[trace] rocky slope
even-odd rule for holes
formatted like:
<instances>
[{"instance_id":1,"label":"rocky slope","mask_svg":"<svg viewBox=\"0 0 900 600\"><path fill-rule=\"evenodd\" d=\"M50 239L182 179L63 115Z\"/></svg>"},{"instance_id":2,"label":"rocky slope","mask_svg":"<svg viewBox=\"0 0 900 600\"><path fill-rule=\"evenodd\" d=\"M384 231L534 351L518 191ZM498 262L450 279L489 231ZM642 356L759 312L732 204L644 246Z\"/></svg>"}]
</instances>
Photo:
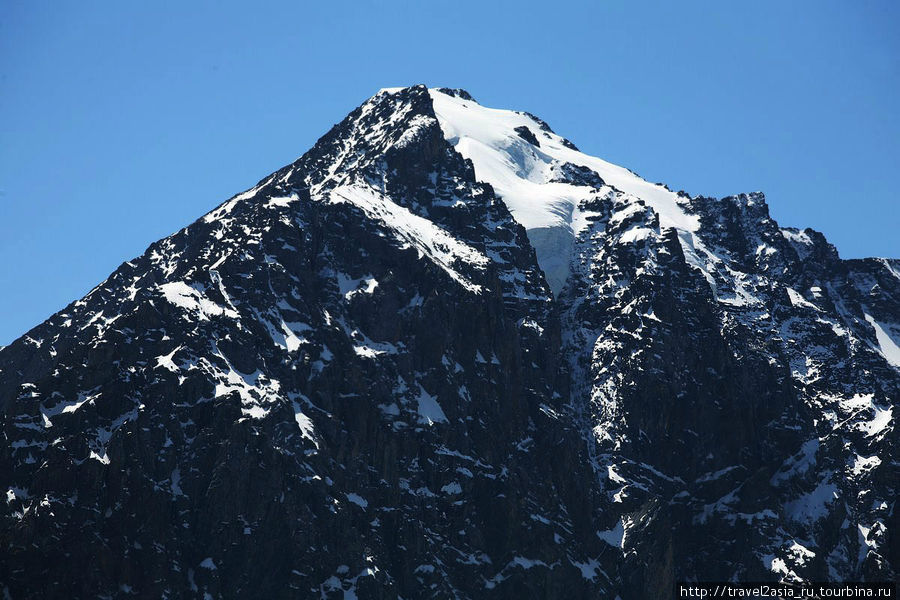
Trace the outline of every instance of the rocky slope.
<instances>
[{"instance_id":1,"label":"rocky slope","mask_svg":"<svg viewBox=\"0 0 900 600\"><path fill-rule=\"evenodd\" d=\"M7 493L0 529L0 580L8 597L417 598L654 598L667 596L674 580L882 580L895 578L899 564L895 407L900 389L900 260L843 260L818 232L779 228L760 193L715 200L674 192L580 151L531 114L482 108L464 91L417 87L382 90L333 128L305 155L117 269L104 283L0 352L0 481Z\"/></svg>"}]
</instances>

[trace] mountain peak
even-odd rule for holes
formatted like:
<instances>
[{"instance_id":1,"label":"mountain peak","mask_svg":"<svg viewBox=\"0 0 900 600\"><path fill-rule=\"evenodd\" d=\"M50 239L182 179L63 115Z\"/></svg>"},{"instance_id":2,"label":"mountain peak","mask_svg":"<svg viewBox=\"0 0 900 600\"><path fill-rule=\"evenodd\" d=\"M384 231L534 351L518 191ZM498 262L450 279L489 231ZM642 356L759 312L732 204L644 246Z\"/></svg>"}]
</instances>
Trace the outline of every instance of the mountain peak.
<instances>
[{"instance_id":1,"label":"mountain peak","mask_svg":"<svg viewBox=\"0 0 900 600\"><path fill-rule=\"evenodd\" d=\"M0 465L7 500L0 513L0 578L5 596L64 598L81 589L97 596L256 598L308 597L615 598L642 600L670 595L675 581L763 581L892 580L898 572L897 403L900 388L900 263L886 260L843 261L820 233L778 226L758 193L719 199L677 193L579 150L529 113L481 107L466 92L417 86L384 89L349 114L301 157L122 266L88 294L0 351Z\"/></svg>"}]
</instances>

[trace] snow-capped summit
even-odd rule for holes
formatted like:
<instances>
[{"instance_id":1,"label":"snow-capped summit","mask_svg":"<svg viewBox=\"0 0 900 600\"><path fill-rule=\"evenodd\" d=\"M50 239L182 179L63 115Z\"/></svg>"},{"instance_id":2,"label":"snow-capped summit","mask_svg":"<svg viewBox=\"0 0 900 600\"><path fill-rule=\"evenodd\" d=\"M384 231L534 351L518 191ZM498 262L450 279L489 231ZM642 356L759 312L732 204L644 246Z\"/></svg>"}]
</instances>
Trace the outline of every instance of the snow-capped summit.
<instances>
[{"instance_id":1,"label":"snow-capped summit","mask_svg":"<svg viewBox=\"0 0 900 600\"><path fill-rule=\"evenodd\" d=\"M680 580L831 581L896 579L900 562L896 409L900 390L900 260L843 260L819 232L779 227L759 192L719 199L677 194L579 150L531 114L482 107L463 89L411 87L381 89L298 158L120 267L96 288L0 351L0 474L7 500L0 515L0 586L5 597L414 598L661 598Z\"/></svg>"},{"instance_id":2,"label":"snow-capped summit","mask_svg":"<svg viewBox=\"0 0 900 600\"><path fill-rule=\"evenodd\" d=\"M477 178L490 184L507 205L514 218L525 227L551 288L558 294L567 278L574 238L588 225L581 204L598 193L597 189L570 175L583 169L603 181L594 180L595 185L605 184L643 200L657 211L663 226L676 228L688 234L698 229L698 220L681 208L678 195L660 185L647 182L628 170L578 151L571 142L555 134L545 123L526 113L481 107L468 93L454 94L431 88L429 93L434 104L434 110L445 137L461 155L473 162Z\"/></svg>"}]
</instances>

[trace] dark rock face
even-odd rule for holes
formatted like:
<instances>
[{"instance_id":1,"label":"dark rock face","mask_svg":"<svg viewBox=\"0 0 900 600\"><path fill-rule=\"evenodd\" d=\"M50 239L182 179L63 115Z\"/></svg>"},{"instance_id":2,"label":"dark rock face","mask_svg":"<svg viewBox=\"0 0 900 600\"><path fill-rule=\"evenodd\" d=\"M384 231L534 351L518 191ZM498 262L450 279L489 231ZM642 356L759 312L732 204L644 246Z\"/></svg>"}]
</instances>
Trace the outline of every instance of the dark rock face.
<instances>
[{"instance_id":1,"label":"dark rock face","mask_svg":"<svg viewBox=\"0 0 900 600\"><path fill-rule=\"evenodd\" d=\"M532 131L526 126L515 127L514 131L518 134L519 138L520 137L531 144L537 147L540 147L540 142Z\"/></svg>"},{"instance_id":2,"label":"dark rock face","mask_svg":"<svg viewBox=\"0 0 900 600\"><path fill-rule=\"evenodd\" d=\"M720 200L694 199L689 208L701 217L703 236L722 262L707 264L708 272L689 268L672 229L635 246L617 243L616 235L638 223L654 228L654 222L599 220L579 241L582 272L562 302L570 306L567 329L578 332L564 349L586 390L572 397L589 397L587 423L600 429L599 461L613 470L606 485L618 503L636 552L668 583L677 579L764 580L777 576L790 580L893 579L897 544L888 534L897 487L892 409L900 395L897 372L877 351L863 314L879 305L882 322L896 322L898 290L895 261L840 261L834 249L812 232L781 231L769 217L761 194ZM637 588L648 574L646 566L625 556L619 577ZM869 301L855 290L872 290L876 280L883 285ZM717 283L714 294L703 275ZM807 301L797 290L810 290Z\"/></svg>"},{"instance_id":3,"label":"dark rock face","mask_svg":"<svg viewBox=\"0 0 900 600\"><path fill-rule=\"evenodd\" d=\"M0 528L0 583L11 598L49 597L402 598L434 597L659 598L679 579L840 580L897 577L897 434L893 411L900 394L900 369L890 361L891 340L900 340L900 260L842 260L819 233L778 228L759 193L718 200L681 196L682 207L701 224L691 245L642 201L610 186L593 170L569 163L554 166L553 179L592 189L589 224L574 241L569 279L554 299L523 228L472 165L444 139L427 89L419 86L376 94L331 130L304 156L122 266L97 288L0 352L0 473L7 497ZM471 101L463 90L444 92Z\"/></svg>"}]
</instances>

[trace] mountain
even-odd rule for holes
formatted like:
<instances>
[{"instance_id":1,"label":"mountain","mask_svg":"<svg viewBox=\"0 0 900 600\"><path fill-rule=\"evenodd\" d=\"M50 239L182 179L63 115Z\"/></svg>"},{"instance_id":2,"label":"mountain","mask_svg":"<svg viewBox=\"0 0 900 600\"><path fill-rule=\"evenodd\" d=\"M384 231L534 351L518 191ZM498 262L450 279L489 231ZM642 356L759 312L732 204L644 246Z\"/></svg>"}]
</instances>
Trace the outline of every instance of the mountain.
<instances>
[{"instance_id":1,"label":"mountain","mask_svg":"<svg viewBox=\"0 0 900 600\"><path fill-rule=\"evenodd\" d=\"M819 232L779 227L760 193L717 199L677 193L581 151L532 114L483 108L465 91L414 87L382 90L346 117L298 159L123 265L87 295L0 351L0 483L7 493L0 528L0 581L7 598L667 598L676 580L893 580L900 567L896 406L900 397L900 260L843 260Z\"/></svg>"}]
</instances>

